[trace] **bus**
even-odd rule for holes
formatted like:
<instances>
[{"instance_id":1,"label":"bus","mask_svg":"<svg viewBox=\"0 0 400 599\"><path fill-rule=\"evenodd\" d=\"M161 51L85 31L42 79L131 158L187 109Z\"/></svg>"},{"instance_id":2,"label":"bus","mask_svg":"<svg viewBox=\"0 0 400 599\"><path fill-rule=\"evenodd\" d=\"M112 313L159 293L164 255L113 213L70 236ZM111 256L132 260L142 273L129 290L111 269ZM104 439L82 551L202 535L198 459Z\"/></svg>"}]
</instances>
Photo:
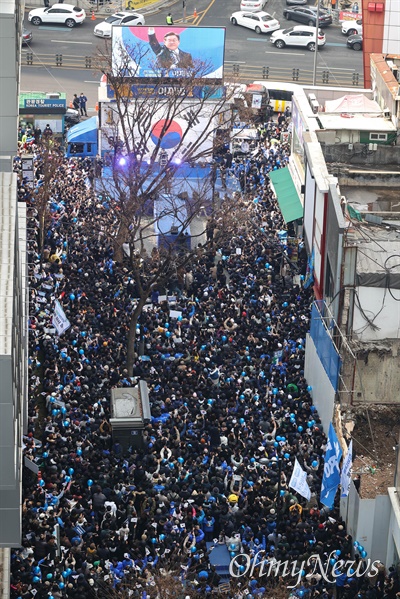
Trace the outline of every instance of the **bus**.
<instances>
[{"instance_id":1,"label":"bus","mask_svg":"<svg viewBox=\"0 0 400 599\"><path fill-rule=\"evenodd\" d=\"M266 80L261 81L254 81L253 83L257 85L262 85L267 90L269 97L269 103L274 112L284 112L287 107L291 110L292 97L294 93L298 93L303 90L302 86L294 83L279 82Z\"/></svg>"}]
</instances>

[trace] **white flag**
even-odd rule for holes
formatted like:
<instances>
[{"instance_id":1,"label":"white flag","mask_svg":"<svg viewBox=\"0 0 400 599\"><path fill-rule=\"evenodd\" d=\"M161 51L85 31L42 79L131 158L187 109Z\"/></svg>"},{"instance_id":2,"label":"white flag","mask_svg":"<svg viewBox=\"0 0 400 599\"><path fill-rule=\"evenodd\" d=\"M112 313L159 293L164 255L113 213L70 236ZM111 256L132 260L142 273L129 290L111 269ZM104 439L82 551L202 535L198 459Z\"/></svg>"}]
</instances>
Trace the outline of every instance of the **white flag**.
<instances>
[{"instance_id":1,"label":"white flag","mask_svg":"<svg viewBox=\"0 0 400 599\"><path fill-rule=\"evenodd\" d=\"M61 305L58 300L55 300L54 313L52 319L52 323L56 330L59 336L65 332L71 325Z\"/></svg>"},{"instance_id":2,"label":"white flag","mask_svg":"<svg viewBox=\"0 0 400 599\"><path fill-rule=\"evenodd\" d=\"M301 467L296 457L294 469L290 480L289 485L292 488L302 496L308 500L310 500L311 494L310 488L307 482L307 475L305 471Z\"/></svg>"},{"instance_id":3,"label":"white flag","mask_svg":"<svg viewBox=\"0 0 400 599\"><path fill-rule=\"evenodd\" d=\"M352 441L351 439L348 449L347 453L343 461L342 467L340 485L341 483L341 497L347 497L349 493L350 483L351 478L352 458Z\"/></svg>"}]
</instances>

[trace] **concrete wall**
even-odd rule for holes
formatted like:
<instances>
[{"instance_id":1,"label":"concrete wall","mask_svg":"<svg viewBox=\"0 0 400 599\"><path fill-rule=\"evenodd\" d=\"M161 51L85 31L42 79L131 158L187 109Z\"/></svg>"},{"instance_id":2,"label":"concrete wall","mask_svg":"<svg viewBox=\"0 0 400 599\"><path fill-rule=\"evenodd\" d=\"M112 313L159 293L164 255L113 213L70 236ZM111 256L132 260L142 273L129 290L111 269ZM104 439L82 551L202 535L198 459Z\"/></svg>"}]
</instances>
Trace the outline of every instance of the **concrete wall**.
<instances>
[{"instance_id":1,"label":"concrete wall","mask_svg":"<svg viewBox=\"0 0 400 599\"><path fill-rule=\"evenodd\" d=\"M377 151L369 151L367 144L361 144L353 142L353 149L348 149L348 143L339 143L332 145L329 143L321 143L321 147L327 163L339 162L348 165L356 165L371 166L380 169L382 165L387 165L400 166L400 145L392 146L388 146L378 145ZM392 184L387 184L385 180L385 186Z\"/></svg>"},{"instance_id":2,"label":"concrete wall","mask_svg":"<svg viewBox=\"0 0 400 599\"><path fill-rule=\"evenodd\" d=\"M17 153L17 133L19 78L20 74L19 63L20 43L17 42L21 25L20 21L21 15L21 6L13 0L0 0L0 54L1 58L0 69L0 81L2 97L0 105L0 171L10 171L12 167L12 157Z\"/></svg>"},{"instance_id":3,"label":"concrete wall","mask_svg":"<svg viewBox=\"0 0 400 599\"><path fill-rule=\"evenodd\" d=\"M384 494L373 499L361 499L354 486L353 482L351 482L349 496L340 500L340 513L343 519L346 521L348 533L363 546L368 555L366 556L373 561L378 560L387 565L392 565L388 563L388 542L391 513L389 496Z\"/></svg>"},{"instance_id":4,"label":"concrete wall","mask_svg":"<svg viewBox=\"0 0 400 599\"><path fill-rule=\"evenodd\" d=\"M315 345L309 334L307 334L306 344L305 365L305 376L309 385L312 386L312 395L314 404L317 408L323 425L324 431L327 432L329 428L329 423L332 421L335 395L335 391L318 356Z\"/></svg>"},{"instance_id":5,"label":"concrete wall","mask_svg":"<svg viewBox=\"0 0 400 599\"><path fill-rule=\"evenodd\" d=\"M15 173L0 172L0 238L1 242L0 263L0 279L2 284L0 290L0 474L0 548L20 546L21 534L21 482L22 472L21 455L23 424L26 419L27 389L27 317L26 294L26 248L24 244L26 220L24 214L26 209L24 205L17 205L17 178Z\"/></svg>"},{"instance_id":6,"label":"concrete wall","mask_svg":"<svg viewBox=\"0 0 400 599\"><path fill-rule=\"evenodd\" d=\"M380 350L378 346L374 351L370 349L371 345L366 345L365 352L361 352L359 346L357 352L356 377L354 385L356 389L360 389L360 381L362 381L362 386L363 394L359 397L355 393L352 401L357 402L357 398L360 402L375 403L383 403L388 404L400 402L400 359L399 342L391 342L387 340L381 347L389 349L389 351Z\"/></svg>"}]
</instances>

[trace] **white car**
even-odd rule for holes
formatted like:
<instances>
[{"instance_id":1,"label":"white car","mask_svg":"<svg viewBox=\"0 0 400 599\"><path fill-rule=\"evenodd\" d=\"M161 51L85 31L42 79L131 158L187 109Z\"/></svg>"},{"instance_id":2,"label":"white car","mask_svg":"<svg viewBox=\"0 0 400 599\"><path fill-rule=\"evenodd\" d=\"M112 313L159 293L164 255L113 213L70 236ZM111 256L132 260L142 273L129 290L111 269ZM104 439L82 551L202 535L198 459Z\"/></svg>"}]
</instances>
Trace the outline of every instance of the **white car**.
<instances>
[{"instance_id":1,"label":"white car","mask_svg":"<svg viewBox=\"0 0 400 599\"><path fill-rule=\"evenodd\" d=\"M71 28L78 24L82 24L86 17L85 9L69 4L60 3L46 8L37 8L30 11L28 15L28 21L37 26L44 24L63 24Z\"/></svg>"},{"instance_id":2,"label":"white car","mask_svg":"<svg viewBox=\"0 0 400 599\"><path fill-rule=\"evenodd\" d=\"M267 0L241 0L240 7L240 11L252 12L257 11L263 10L265 5L267 4Z\"/></svg>"},{"instance_id":3,"label":"white car","mask_svg":"<svg viewBox=\"0 0 400 599\"><path fill-rule=\"evenodd\" d=\"M233 25L240 25L252 29L258 34L265 33L269 33L280 28L280 23L268 13L262 11L250 12L236 12L231 15L230 20Z\"/></svg>"},{"instance_id":4,"label":"white car","mask_svg":"<svg viewBox=\"0 0 400 599\"><path fill-rule=\"evenodd\" d=\"M349 36L352 35L358 34L362 35L362 20L350 20L348 21L343 21L342 24L342 34Z\"/></svg>"},{"instance_id":5,"label":"white car","mask_svg":"<svg viewBox=\"0 0 400 599\"><path fill-rule=\"evenodd\" d=\"M305 47L311 51L315 51L316 34L317 30L315 27L298 25L288 29L279 30L272 34L270 40L277 48L281 49L287 46L294 46ZM321 29L318 29L318 47L323 47L326 42L325 34L323 33Z\"/></svg>"},{"instance_id":6,"label":"white car","mask_svg":"<svg viewBox=\"0 0 400 599\"><path fill-rule=\"evenodd\" d=\"M95 26L94 31L94 35L104 38L111 38L112 28L115 25L138 26L144 25L145 21L144 16L138 13L134 13L127 11L120 11L108 17L102 22Z\"/></svg>"}]
</instances>

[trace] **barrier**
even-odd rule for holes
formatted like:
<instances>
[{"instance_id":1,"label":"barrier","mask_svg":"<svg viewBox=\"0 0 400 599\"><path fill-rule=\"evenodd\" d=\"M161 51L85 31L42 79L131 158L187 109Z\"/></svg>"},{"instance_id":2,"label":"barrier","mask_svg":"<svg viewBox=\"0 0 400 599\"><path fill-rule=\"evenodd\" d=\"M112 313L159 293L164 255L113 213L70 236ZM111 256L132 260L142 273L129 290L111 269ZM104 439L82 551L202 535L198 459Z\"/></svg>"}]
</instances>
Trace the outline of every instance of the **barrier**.
<instances>
[{"instance_id":1,"label":"barrier","mask_svg":"<svg viewBox=\"0 0 400 599\"><path fill-rule=\"evenodd\" d=\"M232 79L242 82L247 82L262 79L269 79L273 81L292 82L305 85L313 85L313 71L295 67L284 68L270 65L259 66L225 63L224 68L226 82ZM21 63L22 67L55 66L70 69L90 69L97 70L94 57L90 56L42 54L38 54L23 49ZM316 85L325 85L343 87L363 87L363 74L356 71L336 69L332 72L326 68L317 70ZM100 71L99 73L99 86L100 84Z\"/></svg>"}]
</instances>

